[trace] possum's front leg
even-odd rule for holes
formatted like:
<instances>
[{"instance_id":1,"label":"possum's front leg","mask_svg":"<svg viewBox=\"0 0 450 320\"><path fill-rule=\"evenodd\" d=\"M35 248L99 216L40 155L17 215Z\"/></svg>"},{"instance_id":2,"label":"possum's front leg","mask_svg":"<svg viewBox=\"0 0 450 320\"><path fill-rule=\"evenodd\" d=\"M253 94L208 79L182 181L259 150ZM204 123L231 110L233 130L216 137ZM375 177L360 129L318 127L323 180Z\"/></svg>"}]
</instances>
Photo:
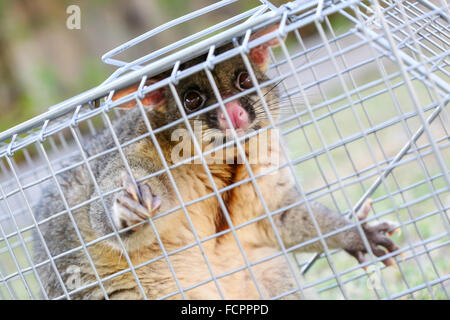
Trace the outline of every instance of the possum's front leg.
<instances>
[{"instance_id":1,"label":"possum's front leg","mask_svg":"<svg viewBox=\"0 0 450 320\"><path fill-rule=\"evenodd\" d=\"M305 205L300 205L274 216L274 221L283 240L287 248L297 245L312 239L318 236L314 223ZM391 235L395 229L395 224L388 222L381 222L372 224L362 223L361 226L373 253L378 257L385 255L387 253L380 247L384 247L389 252L393 252L399 249L387 235ZM361 263L365 262L364 255L367 251L362 238L356 226L354 226L330 236L324 238L328 249L343 249L356 258ZM352 224L350 220L322 205L316 202L310 202L310 207L322 235L343 228ZM309 244L299 247L297 251L316 252L324 251L320 239ZM367 216L371 209L371 201L367 200L363 205L357 216L359 220L364 220ZM390 265L394 264L392 258L383 259L383 264Z\"/></svg>"},{"instance_id":2,"label":"possum's front leg","mask_svg":"<svg viewBox=\"0 0 450 320\"><path fill-rule=\"evenodd\" d=\"M110 194L104 196L91 204L89 210L89 217L92 228L98 237L110 235L107 239L108 243L114 248L121 251L122 247L118 241L117 237L113 235L115 229L119 231L122 241L128 251L133 251L137 249L145 243L147 245L153 241L153 233L148 231L150 227L148 223L140 224L133 228L129 228L156 215L167 196L167 190L160 175L136 184L133 179L139 179L148 175L154 170L145 166L149 163L139 158L129 156L128 161L133 174L132 178L121 164L120 160L110 161L103 169L98 178L98 184L101 192L104 193L122 186L123 190ZM122 230L128 228L127 231L120 232ZM147 241L142 241L144 236ZM95 197L95 193L91 196Z\"/></svg>"}]
</instances>

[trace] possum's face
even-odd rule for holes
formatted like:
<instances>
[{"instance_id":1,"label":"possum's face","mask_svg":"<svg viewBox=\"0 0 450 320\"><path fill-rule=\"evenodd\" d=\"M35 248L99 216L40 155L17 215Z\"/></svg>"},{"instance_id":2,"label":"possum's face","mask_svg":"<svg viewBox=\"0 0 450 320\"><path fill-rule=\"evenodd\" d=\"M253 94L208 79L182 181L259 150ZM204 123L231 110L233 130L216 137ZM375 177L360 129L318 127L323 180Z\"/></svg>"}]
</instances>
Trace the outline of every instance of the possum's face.
<instances>
[{"instance_id":1,"label":"possum's face","mask_svg":"<svg viewBox=\"0 0 450 320\"><path fill-rule=\"evenodd\" d=\"M201 71L187 78L180 81L176 88L177 94L186 115L197 114L189 120L194 127L195 121L200 121L202 128L202 141L207 142L218 138L233 137L232 127L238 136L246 135L249 131L261 129L269 124L269 117L267 110L276 120L276 112L271 112L276 105L277 95L277 90L270 90L272 86L260 86L261 96L257 92L254 81L241 56L239 55L216 65L208 78L206 71ZM267 76L255 63L251 62L252 67L257 83L262 84L268 80ZM170 97L167 102L173 113L177 113L179 109L174 98ZM223 109L220 105L218 94L223 103ZM248 93L237 97L235 96L242 92ZM266 101L266 109L261 97ZM202 112L205 108L210 111Z\"/></svg>"},{"instance_id":2,"label":"possum's face","mask_svg":"<svg viewBox=\"0 0 450 320\"><path fill-rule=\"evenodd\" d=\"M208 76L208 71L202 70L185 78L179 79L175 87L176 95L168 86L146 94L142 101L143 105L150 108L153 117L157 118L156 125L161 126L180 119L183 112L187 114L192 128L198 129L200 123L201 130L200 134L202 142L217 142L233 136L233 128L238 136L242 136L252 131L267 127L270 118L277 120L278 91L276 86L264 84L269 80L265 73L270 59L268 48L279 44L277 40L271 40L250 50L248 57L249 65L245 63L243 57L239 54L215 65ZM206 54L180 65L180 70L184 70L204 62L206 58ZM136 91L138 84L119 92L113 99L117 99L126 94ZM233 48L230 43L215 50L214 54L218 55ZM252 38L258 37L274 30L269 28L256 33ZM147 80L147 85L157 82L160 77ZM181 123L174 129L185 128L185 124ZM130 108L136 104L131 103L123 107ZM162 77L169 77L171 73L164 73ZM198 130L194 130L198 138Z\"/></svg>"}]
</instances>

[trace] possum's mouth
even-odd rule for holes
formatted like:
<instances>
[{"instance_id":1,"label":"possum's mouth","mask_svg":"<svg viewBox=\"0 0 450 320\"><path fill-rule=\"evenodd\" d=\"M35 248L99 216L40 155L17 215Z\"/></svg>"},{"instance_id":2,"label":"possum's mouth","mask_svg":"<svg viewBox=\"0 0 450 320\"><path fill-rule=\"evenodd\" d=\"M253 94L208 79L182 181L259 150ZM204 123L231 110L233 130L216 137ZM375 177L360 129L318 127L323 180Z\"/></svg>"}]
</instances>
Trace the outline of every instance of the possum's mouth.
<instances>
[{"instance_id":1,"label":"possum's mouth","mask_svg":"<svg viewBox=\"0 0 450 320\"><path fill-rule=\"evenodd\" d=\"M236 147L237 141L234 139L233 130L228 128L224 130L225 129L221 129L215 128L217 129L213 129L213 133L209 132L209 133L203 136L203 142L214 145L216 147L223 145L229 142L233 141L232 147ZM254 135L251 135L251 133L257 131L263 127L258 121L253 121L247 129L237 128L239 129L234 129L238 138L245 137L239 140L243 143L247 143Z\"/></svg>"},{"instance_id":2,"label":"possum's mouth","mask_svg":"<svg viewBox=\"0 0 450 320\"><path fill-rule=\"evenodd\" d=\"M242 136L246 135L249 130L245 129L239 128L238 129L234 129L238 137L242 137ZM230 139L232 139L234 137L232 129L225 129L227 130L223 130L224 136Z\"/></svg>"}]
</instances>

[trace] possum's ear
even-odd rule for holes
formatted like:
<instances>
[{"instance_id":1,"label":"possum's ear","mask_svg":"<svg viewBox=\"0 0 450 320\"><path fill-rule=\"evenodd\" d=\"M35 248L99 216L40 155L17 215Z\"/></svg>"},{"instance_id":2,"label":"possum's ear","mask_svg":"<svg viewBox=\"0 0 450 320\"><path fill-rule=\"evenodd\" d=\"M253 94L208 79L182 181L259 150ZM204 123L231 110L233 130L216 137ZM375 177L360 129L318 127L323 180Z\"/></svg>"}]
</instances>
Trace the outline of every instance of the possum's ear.
<instances>
[{"instance_id":1,"label":"possum's ear","mask_svg":"<svg viewBox=\"0 0 450 320\"><path fill-rule=\"evenodd\" d=\"M269 65L270 59L268 48L272 47L276 47L280 45L278 38L273 38L262 44L258 46L251 49L249 55L253 62L258 66L261 71L266 71ZM258 31L251 36L250 40L252 40L272 32L280 26L277 24Z\"/></svg>"},{"instance_id":2,"label":"possum's ear","mask_svg":"<svg viewBox=\"0 0 450 320\"><path fill-rule=\"evenodd\" d=\"M160 88L153 91L146 93L144 97L140 100L145 107L158 107L167 104L167 101L165 93L165 88ZM135 84L130 86L126 88L120 90L113 95L112 100L117 100L125 96L138 90L139 86L139 82ZM123 109L129 109L137 105L136 101L134 99L130 101L118 106L118 108ZM153 78L147 80L145 84L147 86L155 83L159 81L159 80Z\"/></svg>"}]
</instances>

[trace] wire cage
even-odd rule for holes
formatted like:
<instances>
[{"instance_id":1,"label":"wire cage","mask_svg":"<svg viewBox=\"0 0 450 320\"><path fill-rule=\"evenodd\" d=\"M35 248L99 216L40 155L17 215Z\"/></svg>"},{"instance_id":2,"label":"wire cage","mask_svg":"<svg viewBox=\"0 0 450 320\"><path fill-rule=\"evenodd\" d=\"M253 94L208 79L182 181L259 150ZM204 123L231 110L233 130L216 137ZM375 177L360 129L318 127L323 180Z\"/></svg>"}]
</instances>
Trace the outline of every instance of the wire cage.
<instances>
[{"instance_id":1,"label":"wire cage","mask_svg":"<svg viewBox=\"0 0 450 320\"><path fill-rule=\"evenodd\" d=\"M260 299L279 299L297 293L306 298L339 299L447 299L450 280L450 233L448 212L450 203L450 153L448 103L450 96L449 73L449 5L444 1L347 0L339 1L298 0L277 7L268 1L183 39L131 61L117 58L125 51L174 26L226 7L236 1L223 0L174 20L115 48L102 57L104 62L117 66L117 70L101 85L52 107L46 112L0 134L0 299L76 299L83 290L96 288L100 298L110 299L110 283L128 274L143 299L191 298L190 292L208 284L213 292L211 298L230 298L223 285L225 279L245 270ZM222 198L225 192L239 186L214 187L201 199L184 202L172 173L181 166L189 166L189 160L197 159L214 186L206 158L207 152L198 152L190 158L174 164L163 162L163 168L152 175L165 173L178 196L178 207L192 229L193 241L174 249L166 247L158 230L158 220L175 214L175 210L161 212L143 222L155 233L159 251L145 261L135 259L126 251L119 230L92 240L78 228L75 212L98 200L124 190L119 186L105 193L100 187L92 167L116 153L130 171L123 150L143 139L152 139L161 160L164 156L155 136L175 124L186 123L191 139L195 139L189 120L203 111L190 113L182 112L179 120L157 129L150 128L140 136L123 142L118 138L113 123L127 112L116 108L132 100L143 113L142 96L164 87L171 88L168 94L176 95L176 86L180 80L205 72L212 88L218 90L212 73L217 65L236 56L241 56L252 78L256 74L247 58L250 50L275 38L280 46L269 50L268 80L256 84L252 90L264 101L261 89L276 87L283 109L281 118L270 119L268 127L278 129L283 143L281 148L288 161L282 164L289 172L302 196L296 201L304 203L320 202L343 215L353 215L369 197L373 203L368 222L387 220L395 222L401 231L391 236L400 249L380 257L371 254L360 264L343 250L324 247L321 253L305 253L295 251L313 241L323 242L334 234L318 232L314 239L288 247L280 243L276 251L255 260L248 257L238 233L262 219L270 221L285 208L272 209L266 204L260 217L237 225L228 220L228 227L215 234L201 235L190 216L191 206L209 197ZM286 259L285 272L295 274L295 286L271 296L258 287L257 266L276 258ZM243 257L241 266L224 271L215 268L206 246L228 233L232 235L238 252ZM74 204L66 200L63 175L78 167L85 168L95 192ZM125 267L113 273L105 273L97 263L94 247L109 237L117 237L121 250L120 258ZM149 294L139 271L158 261L166 265L174 291ZM53 253L51 241L44 233L46 223L55 226L64 215L73 227L58 232L72 232L78 240L76 247ZM194 280L181 277L176 262L180 253L195 250L206 266L205 278ZM58 263L75 255L83 254L92 271L91 280L76 286L78 266L62 270ZM62 210L43 218L36 214L44 191L51 187L64 205ZM97 153L87 152L85 147L104 130L113 136L113 145ZM53 271L60 291L56 296L49 293L39 270L44 265ZM207 59L181 70L180 65L204 53ZM135 89L119 99L112 99L116 91L133 84ZM36 241L42 246L45 258L38 262L35 257ZM256 187L260 174L251 172L247 182ZM388 256L394 259L396 267L385 267L381 261ZM246 141L232 130L237 149ZM226 101L219 99L208 110L223 108ZM260 37L251 36L269 26L277 26ZM221 52L216 50L226 43L232 43L231 49ZM242 166L251 171L251 167L245 157ZM148 84L147 80L157 76L160 81ZM269 113L267 100L264 110Z\"/></svg>"}]
</instances>

